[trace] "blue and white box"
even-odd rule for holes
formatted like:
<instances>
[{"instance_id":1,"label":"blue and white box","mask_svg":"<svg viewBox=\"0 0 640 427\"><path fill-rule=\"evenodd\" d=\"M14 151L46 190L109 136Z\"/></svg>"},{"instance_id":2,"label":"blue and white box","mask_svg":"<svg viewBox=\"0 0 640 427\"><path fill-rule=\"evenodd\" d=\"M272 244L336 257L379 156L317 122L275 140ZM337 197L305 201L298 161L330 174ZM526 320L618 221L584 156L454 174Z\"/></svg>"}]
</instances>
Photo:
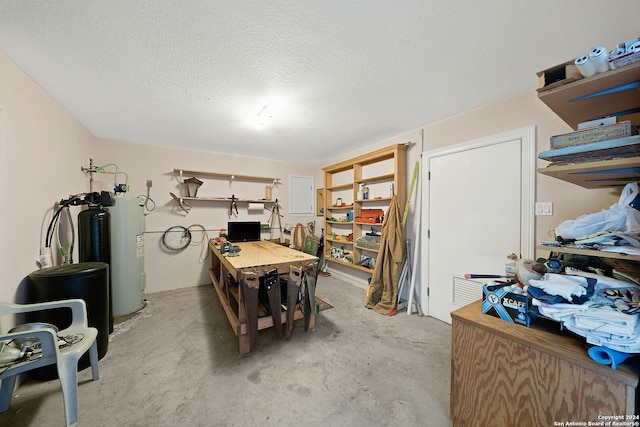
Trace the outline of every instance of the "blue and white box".
<instances>
[{"instance_id":1,"label":"blue and white box","mask_svg":"<svg viewBox=\"0 0 640 427\"><path fill-rule=\"evenodd\" d=\"M482 312L485 314L500 318L511 323L516 323L524 326L529 327L535 319L535 314L530 311L530 302L527 295L513 293L508 291L504 288L499 288L495 290L489 290L485 284L483 287Z\"/></svg>"}]
</instances>

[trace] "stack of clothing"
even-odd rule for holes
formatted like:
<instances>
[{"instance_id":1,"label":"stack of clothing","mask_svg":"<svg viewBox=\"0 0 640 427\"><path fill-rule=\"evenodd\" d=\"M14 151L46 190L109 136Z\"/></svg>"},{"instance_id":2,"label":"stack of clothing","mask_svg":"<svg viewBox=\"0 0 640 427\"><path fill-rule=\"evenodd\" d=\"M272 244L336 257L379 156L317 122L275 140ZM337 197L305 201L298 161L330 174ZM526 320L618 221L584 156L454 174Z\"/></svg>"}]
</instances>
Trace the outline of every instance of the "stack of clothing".
<instances>
[{"instance_id":1,"label":"stack of clothing","mask_svg":"<svg viewBox=\"0 0 640 427\"><path fill-rule=\"evenodd\" d=\"M640 323L638 319L640 312L640 285L600 275L569 269L565 275L548 273L539 280L531 280L527 291L533 298L533 304L537 306L540 314L563 323L564 327L573 332L586 338L587 343L627 353L640 353Z\"/></svg>"}]
</instances>

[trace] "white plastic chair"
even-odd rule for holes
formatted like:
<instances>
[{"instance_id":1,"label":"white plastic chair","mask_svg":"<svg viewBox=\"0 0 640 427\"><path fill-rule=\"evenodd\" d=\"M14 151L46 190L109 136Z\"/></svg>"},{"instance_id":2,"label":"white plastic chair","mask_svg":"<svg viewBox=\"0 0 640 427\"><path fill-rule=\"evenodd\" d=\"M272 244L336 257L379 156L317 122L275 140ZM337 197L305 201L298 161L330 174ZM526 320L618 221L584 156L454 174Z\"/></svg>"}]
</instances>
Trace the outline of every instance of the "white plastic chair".
<instances>
[{"instance_id":1,"label":"white plastic chair","mask_svg":"<svg viewBox=\"0 0 640 427\"><path fill-rule=\"evenodd\" d=\"M55 364L61 385L67 426L77 424L77 407L78 387L77 374L78 362L82 355L88 351L92 370L93 380L98 380L99 376L98 368L97 329L88 326L85 301L78 299L66 300L23 305L7 303L0 303L0 316L8 314L15 314L60 308L70 308L72 315L72 322L69 327L56 333L52 328L45 328L29 331L0 334L0 341L8 342L16 339L28 337L35 337L40 340L42 351L41 357L16 362L4 367L0 367L0 413L9 409L15 385L17 375L36 368ZM75 336L82 339L72 344L59 347L58 342L58 336L62 337Z\"/></svg>"}]
</instances>

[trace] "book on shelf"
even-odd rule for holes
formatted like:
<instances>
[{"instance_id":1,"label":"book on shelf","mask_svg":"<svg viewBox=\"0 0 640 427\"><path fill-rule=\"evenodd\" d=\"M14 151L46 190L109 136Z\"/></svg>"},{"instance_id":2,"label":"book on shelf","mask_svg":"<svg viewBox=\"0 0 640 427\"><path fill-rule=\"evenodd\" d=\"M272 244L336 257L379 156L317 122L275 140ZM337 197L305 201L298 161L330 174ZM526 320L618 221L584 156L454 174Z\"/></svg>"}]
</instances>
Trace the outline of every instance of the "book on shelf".
<instances>
[{"instance_id":1,"label":"book on shelf","mask_svg":"<svg viewBox=\"0 0 640 427\"><path fill-rule=\"evenodd\" d=\"M614 139L587 144L577 145L540 152L538 156L540 159L550 161L556 163L572 163L593 161L636 156L640 156L640 136L636 135Z\"/></svg>"},{"instance_id":2,"label":"book on shelf","mask_svg":"<svg viewBox=\"0 0 640 427\"><path fill-rule=\"evenodd\" d=\"M556 150L568 147L587 144L633 136L634 130L629 120L618 123L601 125L564 134L552 136L550 139L550 149Z\"/></svg>"}]
</instances>

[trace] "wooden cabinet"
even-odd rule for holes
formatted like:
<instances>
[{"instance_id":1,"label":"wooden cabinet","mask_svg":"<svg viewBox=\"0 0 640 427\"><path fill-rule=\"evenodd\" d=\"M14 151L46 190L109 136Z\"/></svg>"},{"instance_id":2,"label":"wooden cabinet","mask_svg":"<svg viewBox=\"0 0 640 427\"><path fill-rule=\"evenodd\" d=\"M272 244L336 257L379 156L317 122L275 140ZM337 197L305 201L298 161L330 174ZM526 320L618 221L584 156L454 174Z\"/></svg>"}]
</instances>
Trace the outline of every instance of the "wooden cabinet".
<instances>
[{"instance_id":1,"label":"wooden cabinet","mask_svg":"<svg viewBox=\"0 0 640 427\"><path fill-rule=\"evenodd\" d=\"M554 426L569 422L589 424L603 421L601 416L621 416L620 421L640 421L636 418L638 375L637 364L625 363L616 369L596 363L588 356L582 339L544 328L540 321L529 329L482 313L480 300L452 313L451 388L450 411L454 426Z\"/></svg>"},{"instance_id":2,"label":"wooden cabinet","mask_svg":"<svg viewBox=\"0 0 640 427\"><path fill-rule=\"evenodd\" d=\"M365 271L372 271L372 269L358 264L365 259L375 260L379 250L357 244L359 238L370 233L381 233L382 223L362 220L363 213L379 210L386 212L393 195L397 196L403 207L406 200L406 151L409 145L397 144L323 168L324 176L324 216L325 238L325 260ZM363 194L359 194L362 187L368 188L368 198ZM372 266L370 262L365 263Z\"/></svg>"}]
</instances>

